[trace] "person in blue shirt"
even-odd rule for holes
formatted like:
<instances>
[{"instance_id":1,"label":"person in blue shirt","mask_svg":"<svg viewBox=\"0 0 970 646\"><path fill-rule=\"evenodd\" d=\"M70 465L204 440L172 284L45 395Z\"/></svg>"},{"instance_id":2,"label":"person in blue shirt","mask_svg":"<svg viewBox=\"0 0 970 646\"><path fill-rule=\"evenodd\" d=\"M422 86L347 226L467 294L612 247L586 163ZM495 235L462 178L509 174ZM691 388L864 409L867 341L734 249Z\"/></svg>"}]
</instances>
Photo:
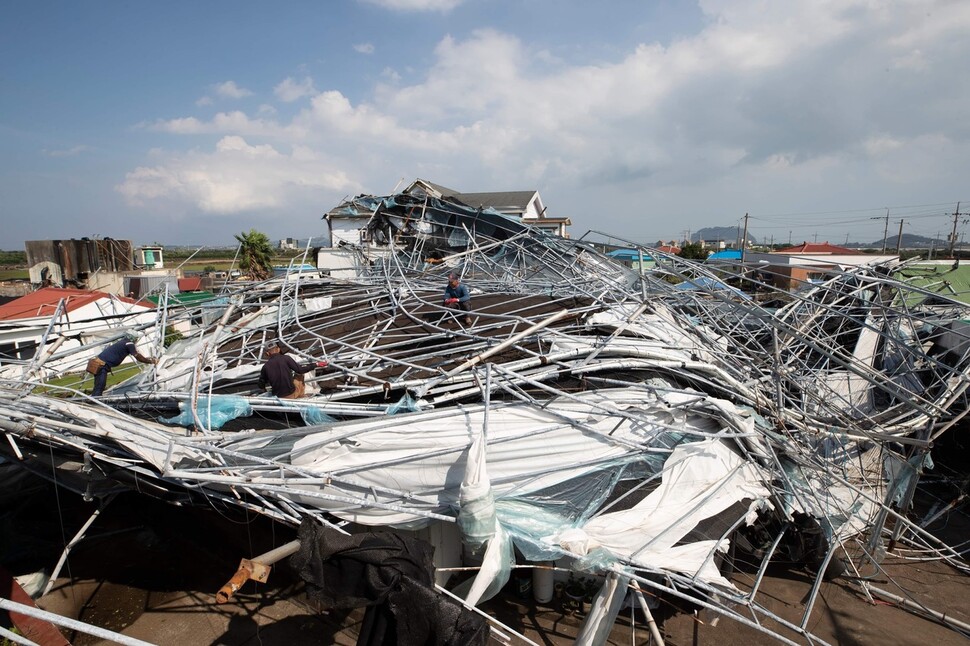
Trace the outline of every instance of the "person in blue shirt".
<instances>
[{"instance_id":1,"label":"person in blue shirt","mask_svg":"<svg viewBox=\"0 0 970 646\"><path fill-rule=\"evenodd\" d=\"M120 340L108 346L98 355L98 359L103 363L94 375L94 387L92 397L101 397L105 388L108 374L112 368L121 364L129 355L134 357L138 362L149 364L157 364L157 359L143 356L137 350L135 344L136 335L130 334Z\"/></svg>"},{"instance_id":2,"label":"person in blue shirt","mask_svg":"<svg viewBox=\"0 0 970 646\"><path fill-rule=\"evenodd\" d=\"M447 307L452 308L459 309L465 312L464 321L466 325L471 325L471 318L468 313L471 311L470 294L469 289L465 285L461 283L460 278L457 274L453 273L448 276L448 284L445 289L443 304Z\"/></svg>"}]
</instances>

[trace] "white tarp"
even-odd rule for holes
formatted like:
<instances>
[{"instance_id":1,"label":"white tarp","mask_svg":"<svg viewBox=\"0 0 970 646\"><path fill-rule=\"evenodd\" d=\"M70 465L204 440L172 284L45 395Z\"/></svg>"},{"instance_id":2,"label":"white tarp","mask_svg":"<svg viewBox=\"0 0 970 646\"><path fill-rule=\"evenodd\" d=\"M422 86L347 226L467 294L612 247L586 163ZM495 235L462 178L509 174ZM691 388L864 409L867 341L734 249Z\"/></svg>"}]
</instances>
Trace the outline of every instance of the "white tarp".
<instances>
[{"instance_id":1,"label":"white tarp","mask_svg":"<svg viewBox=\"0 0 970 646\"><path fill-rule=\"evenodd\" d=\"M720 575L710 553L715 547L722 551L727 549L727 541L707 540L676 546L700 521L714 516L743 500L750 500L747 522L753 522L756 508L768 504L770 492L765 483L769 478L761 469L732 450L721 440L709 440L701 442L682 444L675 448L665 465L661 485L631 509L596 516L579 529L568 530L553 539L568 550L583 556L596 548L605 548L614 555L647 565L685 573L705 581L731 587L730 583Z\"/></svg>"},{"instance_id":2,"label":"white tarp","mask_svg":"<svg viewBox=\"0 0 970 646\"><path fill-rule=\"evenodd\" d=\"M494 405L489 412L486 457L492 492L496 499L511 495L524 495L584 476L611 461L623 459L654 445L658 434L676 431L716 433L725 427L724 422L672 407L677 394L668 394L670 402L638 389L615 389L582 394L577 401L563 398L543 408L525 404ZM380 502L399 504L400 497L380 493L382 487L408 493L407 503L428 510L446 510L458 507L461 482L467 470L468 452L484 423L484 407L479 405L402 416L392 425L384 418L341 423L324 432L316 433L296 441L289 462L307 472L321 475L332 474L359 483L359 491ZM420 519L417 515L376 508L333 512L346 520L372 525L405 523ZM631 409L636 416L626 418L618 413Z\"/></svg>"},{"instance_id":3,"label":"white tarp","mask_svg":"<svg viewBox=\"0 0 970 646\"><path fill-rule=\"evenodd\" d=\"M370 487L391 488L410 494L408 503L432 509L457 508L461 483L467 467L467 451L482 426L483 411L481 407L457 408L446 415L417 413L401 418L399 424L392 426L382 419L335 426L346 439L334 440L333 430L315 434L296 442L290 462L309 472L346 476L360 483L365 491ZM568 423L552 412L529 407L519 406L505 408L493 407L489 414L489 443L486 451L493 491L497 497L512 492L527 493L584 475L592 469L587 463L624 457L629 449L605 435L617 424L615 419L609 424L585 415L590 430L584 430ZM412 514L371 508L347 512L334 512L346 519L366 524L398 524L420 519ZM613 435L628 435L630 425L626 424ZM602 424L602 434L593 431Z\"/></svg>"}]
</instances>

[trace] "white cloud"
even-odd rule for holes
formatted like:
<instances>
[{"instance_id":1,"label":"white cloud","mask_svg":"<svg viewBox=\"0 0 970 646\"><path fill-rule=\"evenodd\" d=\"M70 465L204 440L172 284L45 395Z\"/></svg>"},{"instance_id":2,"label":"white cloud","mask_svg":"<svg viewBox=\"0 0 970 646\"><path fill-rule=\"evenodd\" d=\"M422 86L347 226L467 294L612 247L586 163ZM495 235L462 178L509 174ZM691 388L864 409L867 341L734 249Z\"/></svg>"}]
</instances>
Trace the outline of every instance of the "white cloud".
<instances>
[{"instance_id":1,"label":"white cloud","mask_svg":"<svg viewBox=\"0 0 970 646\"><path fill-rule=\"evenodd\" d=\"M115 188L133 205L141 205L148 201L165 200L190 204L201 211L213 214L231 214L244 211L281 209L302 194L322 191L349 191L357 189L344 172L312 151L301 147L286 155L270 145L251 145L242 137L228 136L222 138L211 153L193 152L169 155L154 167L139 167L127 174L124 182Z\"/></svg>"},{"instance_id":2,"label":"white cloud","mask_svg":"<svg viewBox=\"0 0 970 646\"><path fill-rule=\"evenodd\" d=\"M396 11L411 12L447 12L462 4L463 0L363 0L365 2Z\"/></svg>"},{"instance_id":3,"label":"white cloud","mask_svg":"<svg viewBox=\"0 0 970 646\"><path fill-rule=\"evenodd\" d=\"M219 84L214 87L214 91L221 97L235 99L240 99L252 95L252 92L244 88L239 87L235 82L230 80Z\"/></svg>"},{"instance_id":4,"label":"white cloud","mask_svg":"<svg viewBox=\"0 0 970 646\"><path fill-rule=\"evenodd\" d=\"M962 70L970 56L970 4L911 0L824 0L808 3L766 3L759 0L703 0L706 25L695 34L662 44L645 41L613 60L574 65L559 51L495 29L482 29L465 38L445 37L436 45L431 67L407 75L420 81L404 85L397 71L387 67L369 95L334 86L318 93L310 79L286 79L274 91L281 102L310 97L309 105L280 123L272 111L220 113L207 122L190 116L153 124L154 130L185 135L230 135L211 154L187 153L133 172L123 185L126 196L152 200L152 191L226 209L255 202L282 203L289 185L274 169L276 164L298 177L308 167L325 169L314 186L360 186L367 192L387 191L400 176L422 176L465 191L540 188L552 215L568 215L581 227L582 213L605 213L601 226L626 230L633 236L650 225L646 213L664 213L666 219L736 215L771 200L774 212L809 210L819 203L858 193L877 203L911 203L914 197L893 197L916 187L903 173L922 179L926 191L966 184L957 174L970 163L970 87ZM243 157L275 178L254 195L214 171L221 163L237 169ZM204 167L210 185L223 187L224 193L203 190L207 182L185 180ZM679 232L643 231L653 240Z\"/></svg>"},{"instance_id":5,"label":"white cloud","mask_svg":"<svg viewBox=\"0 0 970 646\"><path fill-rule=\"evenodd\" d=\"M84 145L77 145L67 149L43 150L44 154L50 157L58 158L71 157L75 157L92 149L88 146Z\"/></svg>"},{"instance_id":6,"label":"white cloud","mask_svg":"<svg viewBox=\"0 0 970 646\"><path fill-rule=\"evenodd\" d=\"M274 88L274 93L282 102L292 102L304 97L312 95L316 92L314 88L312 79L305 76L302 80L298 81L289 76Z\"/></svg>"},{"instance_id":7,"label":"white cloud","mask_svg":"<svg viewBox=\"0 0 970 646\"><path fill-rule=\"evenodd\" d=\"M397 71L390 67L385 67L381 73L381 77L387 80L393 84L398 84L401 80L401 75Z\"/></svg>"},{"instance_id":8,"label":"white cloud","mask_svg":"<svg viewBox=\"0 0 970 646\"><path fill-rule=\"evenodd\" d=\"M203 107L208 106L213 104L213 99L208 96L203 96L196 101L196 106Z\"/></svg>"},{"instance_id":9,"label":"white cloud","mask_svg":"<svg viewBox=\"0 0 970 646\"><path fill-rule=\"evenodd\" d=\"M361 43L353 45L353 49L359 53L366 54L373 54L375 50L374 44L370 43Z\"/></svg>"},{"instance_id":10,"label":"white cloud","mask_svg":"<svg viewBox=\"0 0 970 646\"><path fill-rule=\"evenodd\" d=\"M230 133L235 134L279 137L284 136L284 128L274 121L260 118L251 118L242 111L218 112L210 121L205 121L192 117L178 118L165 121L159 121L147 126L151 130L173 134L185 135L222 134ZM262 108L257 111L272 117L272 108L268 110Z\"/></svg>"}]
</instances>

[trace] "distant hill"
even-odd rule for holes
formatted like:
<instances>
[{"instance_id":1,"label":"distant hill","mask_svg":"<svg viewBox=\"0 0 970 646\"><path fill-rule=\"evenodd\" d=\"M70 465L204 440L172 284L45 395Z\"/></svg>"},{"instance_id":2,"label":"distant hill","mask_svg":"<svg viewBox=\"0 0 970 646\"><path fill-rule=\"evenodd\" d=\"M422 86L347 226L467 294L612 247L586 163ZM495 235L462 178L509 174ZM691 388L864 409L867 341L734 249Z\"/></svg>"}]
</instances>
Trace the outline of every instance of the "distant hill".
<instances>
[{"instance_id":1,"label":"distant hill","mask_svg":"<svg viewBox=\"0 0 970 646\"><path fill-rule=\"evenodd\" d=\"M714 243L718 241L723 241L732 245L741 239L741 235L742 229L736 225L729 227L707 227L691 233L690 238L690 242L698 242L702 240L708 243ZM747 236L747 240L753 243L757 242L754 236L749 232Z\"/></svg>"},{"instance_id":2,"label":"distant hill","mask_svg":"<svg viewBox=\"0 0 970 646\"><path fill-rule=\"evenodd\" d=\"M945 240L939 240L913 234L909 234L903 233L900 247L906 249L914 249L935 247L936 248L948 248L948 242ZM868 244L860 243L852 243L844 246L853 247L863 247L880 249L884 246L881 239ZM886 239L886 247L887 251L896 251L898 236L891 236Z\"/></svg>"},{"instance_id":3,"label":"distant hill","mask_svg":"<svg viewBox=\"0 0 970 646\"><path fill-rule=\"evenodd\" d=\"M691 233L691 242L697 242L703 240L709 244L722 240L732 246L741 238L741 228L736 226L728 227L707 227ZM948 242L943 239L936 239L912 234L904 233L900 247L906 249L948 248ZM884 243L881 239L870 243L850 242L843 244L830 239L830 243L849 248L881 249ZM886 241L886 250L895 252L898 236L889 236ZM747 236L748 242L756 244L759 242L749 231ZM799 244L804 240L792 240L792 244ZM766 239L760 241L766 243Z\"/></svg>"}]
</instances>

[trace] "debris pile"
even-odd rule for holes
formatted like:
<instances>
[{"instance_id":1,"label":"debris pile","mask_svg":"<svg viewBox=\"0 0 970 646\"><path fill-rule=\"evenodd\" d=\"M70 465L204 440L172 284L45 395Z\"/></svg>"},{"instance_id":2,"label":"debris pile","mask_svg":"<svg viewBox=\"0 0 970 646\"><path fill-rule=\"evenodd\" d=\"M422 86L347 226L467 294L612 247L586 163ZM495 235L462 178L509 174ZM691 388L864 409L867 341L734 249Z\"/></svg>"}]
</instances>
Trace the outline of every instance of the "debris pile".
<instances>
[{"instance_id":1,"label":"debris pile","mask_svg":"<svg viewBox=\"0 0 970 646\"><path fill-rule=\"evenodd\" d=\"M168 499L217 501L245 507L295 526L308 517L333 530L442 528L436 566L459 565L462 552L482 562L477 575L454 591L472 605L493 596L509 579L517 554L529 562L557 561L605 578L582 632L594 642L610 629L629 590L691 602L790 643L793 635L809 640L814 605L822 579L848 572L866 596L880 594L867 579L894 545L924 549L966 571L959 549L945 545L906 515L935 441L967 415L969 307L896 278L899 266L879 265L831 273L827 281L790 292L772 288L761 267L696 263L643 248L656 267L639 272L604 254L603 233L572 241L547 235L495 212L426 197L357 197L341 207L370 214L368 239L382 245L382 253L357 247L359 274L352 280L294 274L259 283L231 284L221 299L184 309L160 308L152 332L160 362L93 401L78 391L59 390L42 379L9 379L0 384L0 423L12 460L72 472L76 488L98 496L134 482ZM802 560L816 583L797 616L779 617L762 604L758 590L769 564L779 558ZM306 398L276 399L256 386L267 344L278 343L297 361L327 361L330 365L306 376ZM472 291L470 322L442 302L446 276L454 271ZM191 322L197 331L163 349L163 330L176 320ZM755 562L754 576L731 579L733 565Z\"/></svg>"}]
</instances>

